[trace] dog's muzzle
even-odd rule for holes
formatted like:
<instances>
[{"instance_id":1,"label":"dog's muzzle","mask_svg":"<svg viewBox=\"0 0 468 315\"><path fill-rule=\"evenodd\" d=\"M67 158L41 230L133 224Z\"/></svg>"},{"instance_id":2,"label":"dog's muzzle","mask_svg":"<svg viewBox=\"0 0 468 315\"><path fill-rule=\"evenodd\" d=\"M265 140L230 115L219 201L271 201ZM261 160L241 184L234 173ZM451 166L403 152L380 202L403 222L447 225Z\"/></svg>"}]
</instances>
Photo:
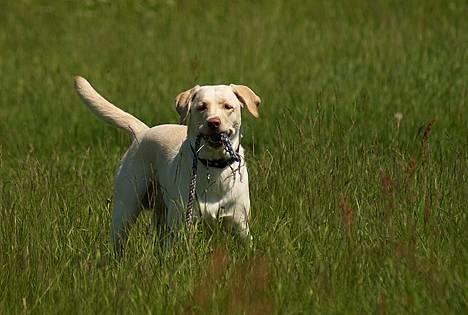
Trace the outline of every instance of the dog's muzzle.
<instances>
[{"instance_id":1,"label":"dog's muzzle","mask_svg":"<svg viewBox=\"0 0 468 315\"><path fill-rule=\"evenodd\" d=\"M204 135L202 136L209 146L216 149L223 147L225 139L229 139L232 133L232 131L226 131L228 132L223 132L215 133L208 135Z\"/></svg>"}]
</instances>

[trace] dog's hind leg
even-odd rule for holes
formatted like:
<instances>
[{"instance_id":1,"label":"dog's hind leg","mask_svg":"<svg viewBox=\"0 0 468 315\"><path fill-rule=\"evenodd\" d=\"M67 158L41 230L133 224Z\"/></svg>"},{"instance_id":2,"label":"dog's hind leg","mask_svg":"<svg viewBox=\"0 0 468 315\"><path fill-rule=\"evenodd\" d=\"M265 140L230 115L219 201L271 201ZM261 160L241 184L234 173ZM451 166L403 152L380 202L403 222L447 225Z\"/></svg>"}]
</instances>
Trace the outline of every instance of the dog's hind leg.
<instances>
[{"instance_id":1,"label":"dog's hind leg","mask_svg":"<svg viewBox=\"0 0 468 315\"><path fill-rule=\"evenodd\" d=\"M150 181L150 177L142 163L138 163L133 159L128 159L124 158L116 177L114 191L114 208L112 218L111 239L114 250L116 254L121 255L125 244L127 240L130 228L136 220L141 211L142 200L145 196Z\"/></svg>"}]
</instances>

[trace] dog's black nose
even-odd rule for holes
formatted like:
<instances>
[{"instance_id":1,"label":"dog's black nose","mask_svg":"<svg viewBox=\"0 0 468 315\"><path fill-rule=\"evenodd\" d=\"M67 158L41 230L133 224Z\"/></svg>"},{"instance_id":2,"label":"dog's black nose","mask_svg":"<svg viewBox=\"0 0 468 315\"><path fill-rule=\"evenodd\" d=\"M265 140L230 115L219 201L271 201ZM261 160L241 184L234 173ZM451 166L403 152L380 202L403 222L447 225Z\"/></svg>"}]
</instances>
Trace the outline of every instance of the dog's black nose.
<instances>
[{"instance_id":1,"label":"dog's black nose","mask_svg":"<svg viewBox=\"0 0 468 315\"><path fill-rule=\"evenodd\" d=\"M221 122L220 118L215 116L216 117L212 117L207 120L207 124L209 128L214 129L218 129L220 126Z\"/></svg>"}]
</instances>

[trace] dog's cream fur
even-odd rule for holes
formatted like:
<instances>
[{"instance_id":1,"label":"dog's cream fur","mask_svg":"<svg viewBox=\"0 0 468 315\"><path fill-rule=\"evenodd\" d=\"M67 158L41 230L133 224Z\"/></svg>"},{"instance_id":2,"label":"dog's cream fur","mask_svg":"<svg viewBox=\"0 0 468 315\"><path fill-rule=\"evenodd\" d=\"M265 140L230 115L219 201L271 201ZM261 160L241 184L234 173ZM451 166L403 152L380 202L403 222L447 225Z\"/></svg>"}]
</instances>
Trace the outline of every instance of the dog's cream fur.
<instances>
[{"instance_id":1,"label":"dog's cream fur","mask_svg":"<svg viewBox=\"0 0 468 315\"><path fill-rule=\"evenodd\" d=\"M221 220L223 226L243 237L249 236L249 221L250 206L248 178L243 149L240 145L241 108L245 107L257 118L260 99L249 87L238 85L197 86L178 95L176 99L176 108L180 116L181 125L169 124L156 126L151 128L133 116L121 110L100 96L84 78L75 76L75 87L80 97L92 112L109 123L125 130L132 136L132 143L122 159L116 175L114 189L114 207L112 220L111 239L115 250L121 250L127 238L128 231L149 199L153 200L154 212L154 219L173 233L183 225L189 190L193 154L190 146L194 147L196 138L199 133L209 137L202 139L199 158L210 160L228 158L227 154L222 146L211 143L209 136L215 133L226 132L229 136L234 150L238 147L241 161L223 169L207 167L199 163L194 214L195 218L200 216L211 225ZM214 119L221 123L215 131L209 122Z\"/></svg>"}]
</instances>

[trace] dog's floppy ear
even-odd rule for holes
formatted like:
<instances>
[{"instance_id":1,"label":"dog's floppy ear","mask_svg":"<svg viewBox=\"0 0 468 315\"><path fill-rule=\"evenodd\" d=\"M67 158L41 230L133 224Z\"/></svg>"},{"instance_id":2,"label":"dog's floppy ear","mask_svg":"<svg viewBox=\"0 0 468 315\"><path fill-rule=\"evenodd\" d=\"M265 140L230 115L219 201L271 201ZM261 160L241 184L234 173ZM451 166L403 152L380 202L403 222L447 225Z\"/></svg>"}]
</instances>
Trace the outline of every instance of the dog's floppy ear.
<instances>
[{"instance_id":1,"label":"dog's floppy ear","mask_svg":"<svg viewBox=\"0 0 468 315\"><path fill-rule=\"evenodd\" d=\"M256 118L260 117L259 116L258 112L258 108L261 102L261 101L260 97L255 94L249 87L242 85L236 85L232 84L230 85L237 97L242 104L247 107L248 111Z\"/></svg>"},{"instance_id":2,"label":"dog's floppy ear","mask_svg":"<svg viewBox=\"0 0 468 315\"><path fill-rule=\"evenodd\" d=\"M175 100L176 105L176 109L180 116L180 124L186 124L187 122L187 117L190 110L191 103L193 98L200 87L201 86L197 85L194 87L186 91L182 92L178 94Z\"/></svg>"}]
</instances>

